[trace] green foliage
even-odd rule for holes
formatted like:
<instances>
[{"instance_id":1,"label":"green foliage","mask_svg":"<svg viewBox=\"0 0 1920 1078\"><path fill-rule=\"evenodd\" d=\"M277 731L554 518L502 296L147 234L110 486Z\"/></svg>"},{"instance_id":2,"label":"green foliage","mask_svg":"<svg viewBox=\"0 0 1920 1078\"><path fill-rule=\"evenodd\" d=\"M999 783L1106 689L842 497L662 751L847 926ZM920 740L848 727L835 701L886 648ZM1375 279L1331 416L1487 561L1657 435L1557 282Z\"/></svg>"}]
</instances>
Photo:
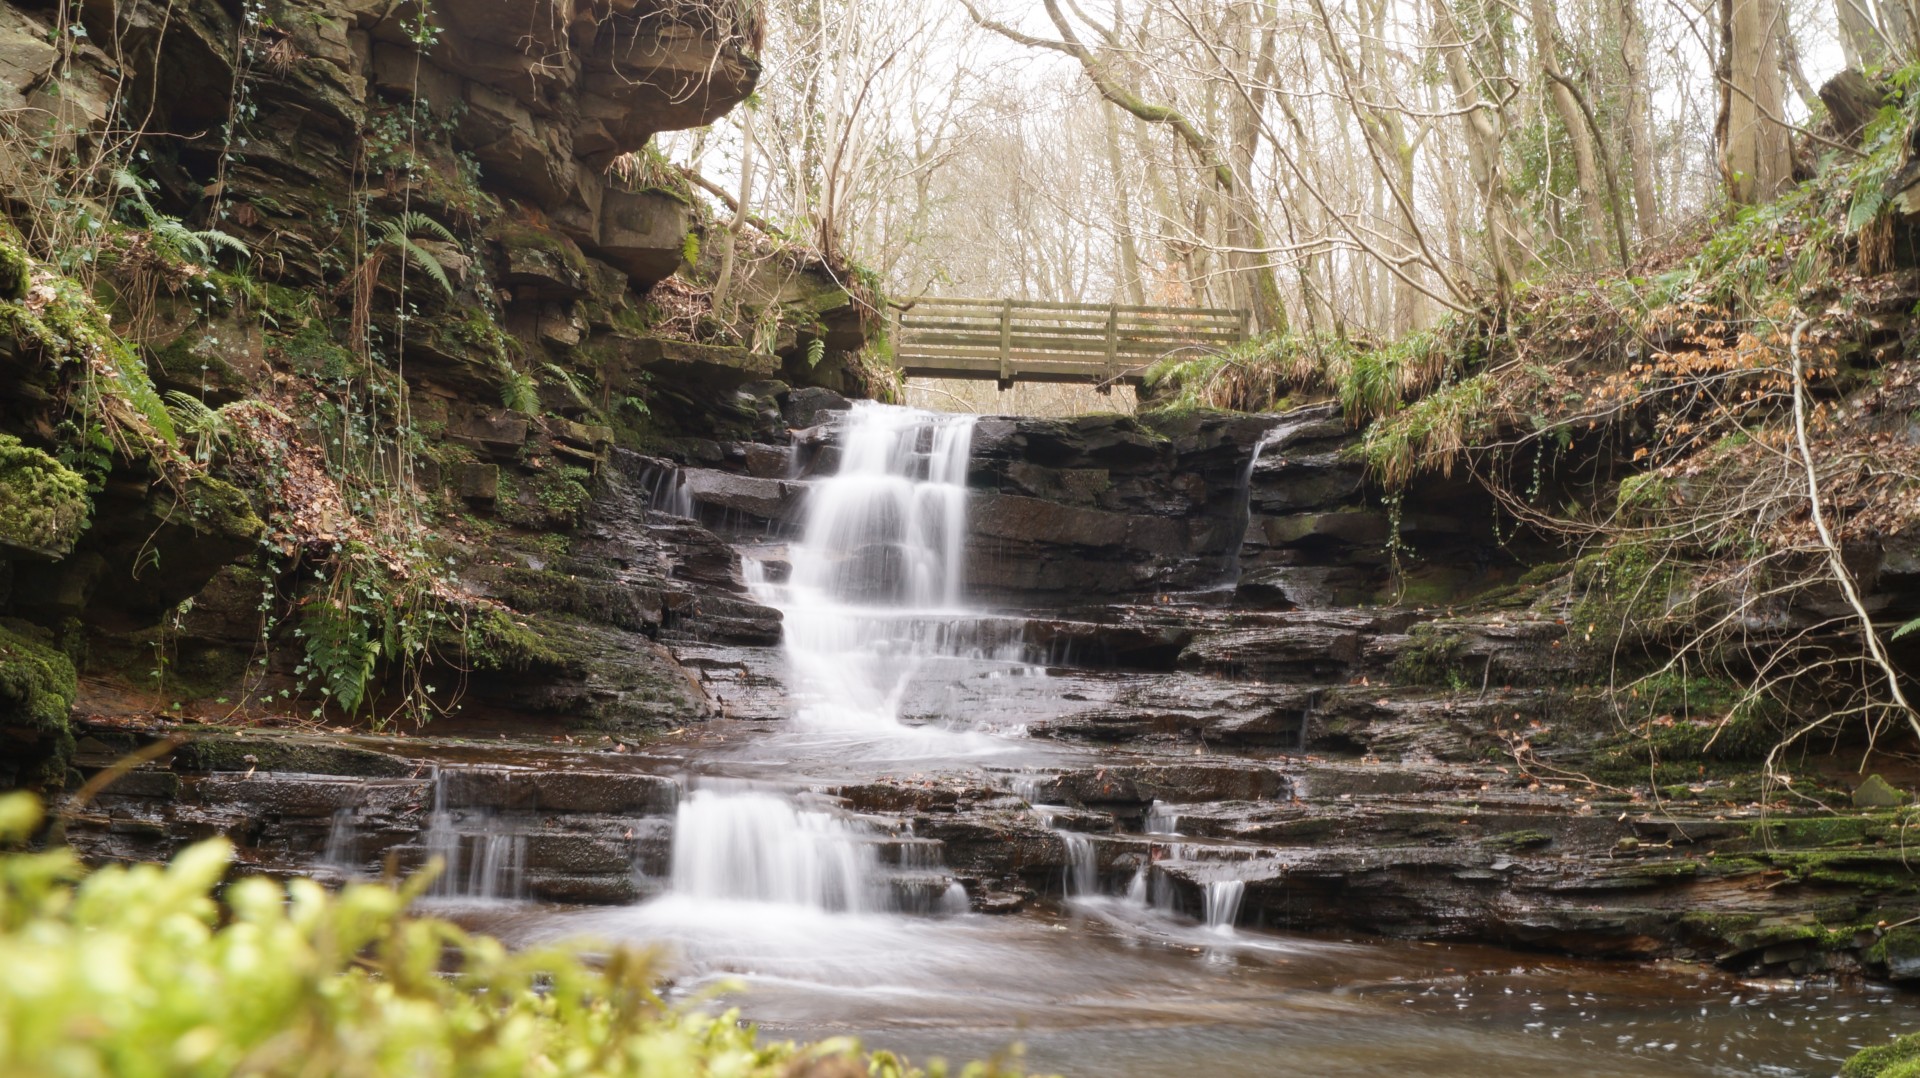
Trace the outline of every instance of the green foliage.
<instances>
[{"instance_id":1,"label":"green foliage","mask_svg":"<svg viewBox=\"0 0 1920 1078\"><path fill-rule=\"evenodd\" d=\"M575 404L584 409L594 410L593 401L586 392L579 379L574 373L557 364L549 362L542 365L542 369L551 379L553 383L564 389Z\"/></svg>"},{"instance_id":2,"label":"green foliage","mask_svg":"<svg viewBox=\"0 0 1920 1078\"><path fill-rule=\"evenodd\" d=\"M0 335L36 349L49 364L58 367L76 363L84 373L78 409L86 414L82 428L133 429L143 440L168 445L176 439L170 417L141 356L112 330L110 320L93 295L73 279L43 271L32 274L36 279L30 294L18 302L0 302ZM0 236L0 248L7 244Z\"/></svg>"},{"instance_id":3,"label":"green foliage","mask_svg":"<svg viewBox=\"0 0 1920 1078\"><path fill-rule=\"evenodd\" d=\"M91 507L85 479L39 449L26 446L12 435L0 434L0 544L56 555L68 553L87 523Z\"/></svg>"},{"instance_id":4,"label":"green foliage","mask_svg":"<svg viewBox=\"0 0 1920 1078\"><path fill-rule=\"evenodd\" d=\"M354 883L334 896L310 880L241 879L221 889L232 863L232 844L217 838L186 849L169 865L108 866L87 873L69 849L0 855L0 1002L0 1072L16 1075L113 1075L125 1078L286 1078L309 1075L594 1078L669 1076L776 1078L802 1074L865 1074L875 1078L938 1078L949 1072L937 1063L924 1073L885 1053L867 1054L844 1037L809 1046L763 1042L732 1011L713 1017L664 1006L653 988L657 972L649 953L615 946L590 963L572 946L512 953L497 941L406 910L431 877L420 875L401 887ZM0 796L0 842L19 843L36 827L40 813L30 794ZM1009 1074L996 1065L973 1064L958 1072L968 1078Z\"/></svg>"},{"instance_id":5,"label":"green foliage","mask_svg":"<svg viewBox=\"0 0 1920 1078\"><path fill-rule=\"evenodd\" d=\"M415 238L423 233L458 247L459 241L442 223L419 211L409 211L382 223L379 243L393 248L406 260L425 271L450 297L455 290L440 260L416 243Z\"/></svg>"},{"instance_id":6,"label":"green foliage","mask_svg":"<svg viewBox=\"0 0 1920 1078\"><path fill-rule=\"evenodd\" d=\"M149 196L154 186L126 169L114 169L110 175L111 186L122 198L122 206L145 230L154 244L161 248L161 253L179 261L189 261L203 267L212 266L217 251L227 251L245 259L251 255L243 241L217 229L193 230L174 216L163 213L150 204Z\"/></svg>"},{"instance_id":7,"label":"green foliage","mask_svg":"<svg viewBox=\"0 0 1920 1078\"><path fill-rule=\"evenodd\" d=\"M1260 337L1221 352L1165 359L1148 370L1144 381L1162 409L1216 408L1247 411L1271 410L1287 406L1290 394L1304 392L1320 398L1330 394L1340 402L1350 422L1357 424L1393 413L1471 366L1480 359L1479 337L1470 320L1452 319L1431 330L1417 332L1383 345L1364 345L1333 336L1286 334Z\"/></svg>"},{"instance_id":8,"label":"green foliage","mask_svg":"<svg viewBox=\"0 0 1920 1078\"><path fill-rule=\"evenodd\" d=\"M1493 428L1495 397L1491 375L1483 373L1443 386L1391 416L1378 420L1368 429L1360 450L1370 470L1390 488L1399 489L1417 472L1436 464L1443 473L1450 475L1455 457Z\"/></svg>"},{"instance_id":9,"label":"green foliage","mask_svg":"<svg viewBox=\"0 0 1920 1078\"><path fill-rule=\"evenodd\" d=\"M701 240L698 233L689 231L683 239L681 247L682 259L688 267L697 267L701 251Z\"/></svg>"},{"instance_id":10,"label":"green foliage","mask_svg":"<svg viewBox=\"0 0 1920 1078\"><path fill-rule=\"evenodd\" d=\"M1840 1078L1920 1078L1920 1032L1901 1037L1889 1043L1866 1048L1849 1058L1840 1070Z\"/></svg>"},{"instance_id":11,"label":"green foliage","mask_svg":"<svg viewBox=\"0 0 1920 1078\"><path fill-rule=\"evenodd\" d=\"M19 782L29 787L57 787L63 783L74 744L67 720L77 691L76 673L70 659L58 650L0 623L0 730L5 733L13 759L20 765Z\"/></svg>"},{"instance_id":12,"label":"green foliage","mask_svg":"<svg viewBox=\"0 0 1920 1078\"><path fill-rule=\"evenodd\" d=\"M538 382L531 374L522 371L508 363L502 361L498 366L501 380L500 389L502 405L507 409L537 416L542 410Z\"/></svg>"},{"instance_id":13,"label":"green foliage","mask_svg":"<svg viewBox=\"0 0 1920 1078\"><path fill-rule=\"evenodd\" d=\"M305 665L296 671L317 681L321 693L348 714L354 714L367 701L391 619L373 613L365 606L350 600L344 604L330 596L315 599L303 609L299 627L305 640Z\"/></svg>"}]
</instances>

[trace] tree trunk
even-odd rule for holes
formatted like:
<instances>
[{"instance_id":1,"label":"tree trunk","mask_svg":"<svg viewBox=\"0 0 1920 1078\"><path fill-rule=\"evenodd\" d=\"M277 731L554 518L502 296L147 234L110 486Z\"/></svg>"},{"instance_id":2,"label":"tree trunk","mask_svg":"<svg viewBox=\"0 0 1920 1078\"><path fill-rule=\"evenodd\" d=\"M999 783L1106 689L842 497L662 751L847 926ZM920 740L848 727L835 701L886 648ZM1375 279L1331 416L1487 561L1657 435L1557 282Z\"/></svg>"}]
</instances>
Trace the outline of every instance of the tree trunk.
<instances>
[{"instance_id":1,"label":"tree trunk","mask_svg":"<svg viewBox=\"0 0 1920 1078\"><path fill-rule=\"evenodd\" d=\"M1549 96L1557 116L1566 132L1573 156L1582 209L1581 243L1590 265L1602 264L1607 256L1605 237L1607 213L1592 134L1589 130L1579 103L1571 89L1552 76L1560 71L1557 56L1557 24L1547 0L1529 0L1531 28L1541 70L1549 76Z\"/></svg>"},{"instance_id":2,"label":"tree trunk","mask_svg":"<svg viewBox=\"0 0 1920 1078\"><path fill-rule=\"evenodd\" d=\"M1784 16L1778 0L1721 0L1723 53L1722 112L1720 162L1730 198L1740 204L1760 204L1775 198L1792 179L1788 130L1781 121L1785 92L1780 60L1778 22Z\"/></svg>"},{"instance_id":3,"label":"tree trunk","mask_svg":"<svg viewBox=\"0 0 1920 1078\"><path fill-rule=\"evenodd\" d=\"M1132 305L1144 305L1145 299L1130 203L1131 199L1124 180L1124 165L1119 136L1119 115L1114 109L1104 109L1105 138L1110 170L1110 185L1114 201L1115 215L1114 226L1116 234L1121 278L1119 291Z\"/></svg>"},{"instance_id":4,"label":"tree trunk","mask_svg":"<svg viewBox=\"0 0 1920 1078\"><path fill-rule=\"evenodd\" d=\"M1480 82L1470 65L1466 43L1446 0L1432 0L1439 47L1459 110L1471 179L1479 195L1487 218L1486 236L1489 261L1495 281L1496 298L1500 306L1506 306L1519 275L1519 265L1513 250L1517 219L1510 192L1499 171L1503 157L1504 125L1496 109L1483 99Z\"/></svg>"},{"instance_id":5,"label":"tree trunk","mask_svg":"<svg viewBox=\"0 0 1920 1078\"><path fill-rule=\"evenodd\" d=\"M1885 60L1885 46L1869 8L1869 0L1835 0L1839 36L1847 68L1858 69L1880 65Z\"/></svg>"},{"instance_id":6,"label":"tree trunk","mask_svg":"<svg viewBox=\"0 0 1920 1078\"><path fill-rule=\"evenodd\" d=\"M1641 18L1637 0L1616 0L1621 57L1626 83L1626 118L1629 161L1636 227L1643 245L1657 231L1659 218L1655 179L1655 166L1649 100L1648 54L1644 22Z\"/></svg>"}]
</instances>

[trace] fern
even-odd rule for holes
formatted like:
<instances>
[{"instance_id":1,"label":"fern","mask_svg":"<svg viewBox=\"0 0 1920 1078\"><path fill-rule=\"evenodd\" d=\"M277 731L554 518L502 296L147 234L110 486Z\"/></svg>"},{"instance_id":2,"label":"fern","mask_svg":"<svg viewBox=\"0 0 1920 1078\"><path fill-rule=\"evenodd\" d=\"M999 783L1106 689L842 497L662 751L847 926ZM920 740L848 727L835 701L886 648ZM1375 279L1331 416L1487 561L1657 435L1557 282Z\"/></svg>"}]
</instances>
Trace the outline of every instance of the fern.
<instances>
[{"instance_id":1,"label":"fern","mask_svg":"<svg viewBox=\"0 0 1920 1078\"><path fill-rule=\"evenodd\" d=\"M204 466L233 438L234 429L228 417L196 397L180 391L171 391L166 394L166 408L172 419L175 430L194 437L194 458Z\"/></svg>"},{"instance_id":2,"label":"fern","mask_svg":"<svg viewBox=\"0 0 1920 1078\"><path fill-rule=\"evenodd\" d=\"M503 362L501 366L501 397L503 406L511 410L532 415L542 412L537 382L532 376Z\"/></svg>"},{"instance_id":3,"label":"fern","mask_svg":"<svg viewBox=\"0 0 1920 1078\"><path fill-rule=\"evenodd\" d=\"M308 608L301 624L305 637L307 662L319 679L325 694L344 712L350 715L358 711L372 682L382 648L380 640L372 638L360 616L350 609L344 609L331 600L321 600Z\"/></svg>"},{"instance_id":4,"label":"fern","mask_svg":"<svg viewBox=\"0 0 1920 1078\"><path fill-rule=\"evenodd\" d=\"M436 257L415 242L415 236L424 233L458 247L459 242L452 232L438 221L419 211L408 211L382 225L381 243L394 247L406 258L431 277L450 296L454 294L454 289L443 265Z\"/></svg>"},{"instance_id":5,"label":"fern","mask_svg":"<svg viewBox=\"0 0 1920 1078\"><path fill-rule=\"evenodd\" d=\"M553 380L567 391L577 404L584 409L593 410L592 400L586 393L573 373L554 363L543 363L543 370L552 376Z\"/></svg>"},{"instance_id":6,"label":"fern","mask_svg":"<svg viewBox=\"0 0 1920 1078\"><path fill-rule=\"evenodd\" d=\"M824 357L825 353L825 343L823 338L815 338L808 343L806 353L809 369L816 368Z\"/></svg>"},{"instance_id":7,"label":"fern","mask_svg":"<svg viewBox=\"0 0 1920 1078\"><path fill-rule=\"evenodd\" d=\"M112 171L110 178L112 186L123 195L126 205L136 212L154 243L181 260L194 262L205 266L213 263L217 251L226 251L242 258L250 257L250 249L238 238L217 229L191 229L178 218L160 211L150 203L149 195L154 186L123 167Z\"/></svg>"}]
</instances>

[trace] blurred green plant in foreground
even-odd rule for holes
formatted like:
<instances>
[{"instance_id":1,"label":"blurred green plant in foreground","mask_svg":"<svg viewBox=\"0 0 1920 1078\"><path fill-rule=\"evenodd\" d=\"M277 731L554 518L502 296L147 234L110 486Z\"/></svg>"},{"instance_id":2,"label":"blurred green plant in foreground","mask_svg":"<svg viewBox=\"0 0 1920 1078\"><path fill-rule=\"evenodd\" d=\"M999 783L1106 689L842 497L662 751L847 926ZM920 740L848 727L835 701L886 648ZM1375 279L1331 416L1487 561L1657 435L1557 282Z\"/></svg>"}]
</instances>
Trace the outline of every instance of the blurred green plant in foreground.
<instances>
[{"instance_id":1,"label":"blurred green plant in foreground","mask_svg":"<svg viewBox=\"0 0 1920 1078\"><path fill-rule=\"evenodd\" d=\"M937 1060L924 1071L844 1037L809 1045L764 1042L732 1012L711 1016L664 1005L654 990L658 971L646 951L612 948L590 963L578 947L519 951L441 920L406 913L432 876L423 873L399 887L359 883L332 894L313 881L245 878L223 886L233 855L229 842L214 838L183 851L171 864L84 868L69 849L0 853L0 1073L10 1078L192 1076L312 1076L316 1078L431 1078L435 1076L713 1076L717 1078L939 1078L949 1072ZM41 807L30 794L0 795L0 846L15 851L41 823ZM957 1072L965 1078L995 1078L1015 1072L976 1062Z\"/></svg>"}]
</instances>

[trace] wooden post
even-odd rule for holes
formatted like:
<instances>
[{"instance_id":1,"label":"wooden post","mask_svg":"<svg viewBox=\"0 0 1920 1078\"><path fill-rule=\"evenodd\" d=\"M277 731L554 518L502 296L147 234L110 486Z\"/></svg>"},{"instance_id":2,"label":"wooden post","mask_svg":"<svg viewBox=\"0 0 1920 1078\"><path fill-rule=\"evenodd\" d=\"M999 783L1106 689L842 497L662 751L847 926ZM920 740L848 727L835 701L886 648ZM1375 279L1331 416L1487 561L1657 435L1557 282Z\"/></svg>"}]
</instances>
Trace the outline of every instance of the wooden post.
<instances>
[{"instance_id":1,"label":"wooden post","mask_svg":"<svg viewBox=\"0 0 1920 1078\"><path fill-rule=\"evenodd\" d=\"M1117 305L1110 303L1106 331L1106 378L1097 389L1103 394L1110 394L1114 382L1118 376L1117 349Z\"/></svg>"},{"instance_id":2,"label":"wooden post","mask_svg":"<svg viewBox=\"0 0 1920 1078\"><path fill-rule=\"evenodd\" d=\"M1003 300L1000 322L1000 367L999 378L1002 388L1010 387L1013 380L1013 373L1011 351L1011 315L1014 301L1010 298Z\"/></svg>"}]
</instances>

